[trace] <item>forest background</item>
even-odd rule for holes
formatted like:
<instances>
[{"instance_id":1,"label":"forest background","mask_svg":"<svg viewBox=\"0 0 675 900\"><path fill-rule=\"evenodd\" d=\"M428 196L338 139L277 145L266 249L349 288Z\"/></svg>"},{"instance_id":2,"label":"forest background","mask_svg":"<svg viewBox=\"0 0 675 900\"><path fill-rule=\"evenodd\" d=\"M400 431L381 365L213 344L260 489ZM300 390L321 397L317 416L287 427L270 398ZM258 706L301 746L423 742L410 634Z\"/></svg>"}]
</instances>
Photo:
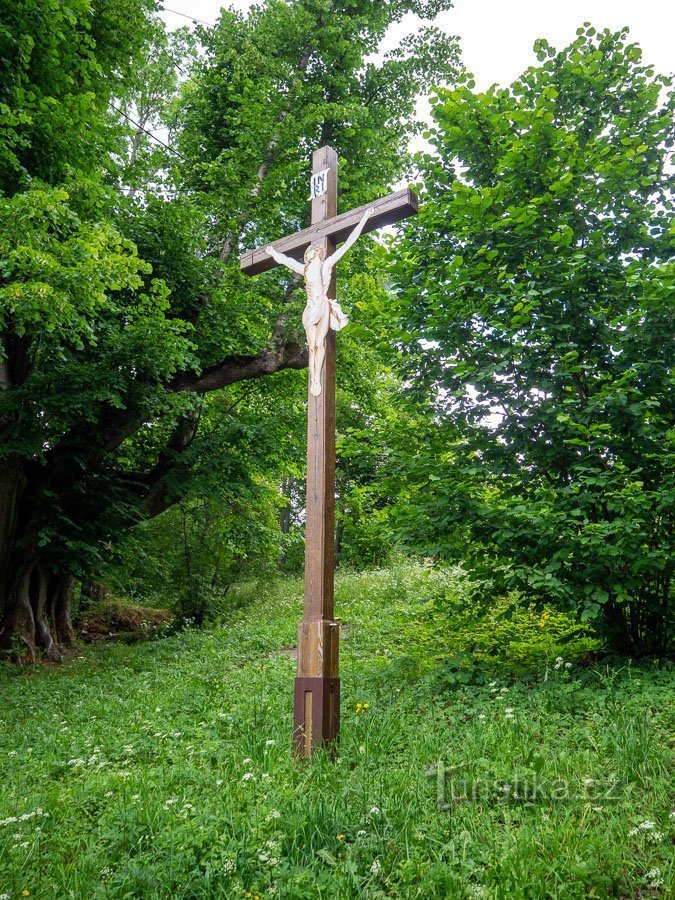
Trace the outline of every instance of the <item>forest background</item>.
<instances>
[{"instance_id":1,"label":"forest background","mask_svg":"<svg viewBox=\"0 0 675 900\"><path fill-rule=\"evenodd\" d=\"M269 2L242 13L224 10L215 26L167 32L150 2L48 2L4 8L1 28L0 257L1 324L0 639L5 652L61 658L72 642L73 600L81 613L102 588L174 610L182 619L201 624L221 614L230 586L243 577L299 569L302 560L305 352L299 325L303 292L281 272L250 281L238 273L238 253L306 224L309 159L313 148L329 142L339 150L343 209L368 202L402 180L414 180L423 199L420 216L385 242L363 241L341 273L341 297L353 320L340 345L336 556L341 567L379 566L400 551L461 566L472 601L488 609L506 597L537 610L567 610L597 630L605 646L622 653L667 653L672 642L673 438L672 182L673 98L670 81L646 63L626 32L580 27L575 42L560 50L538 40L536 63L508 87L479 91L461 65L457 42L432 24L450 2ZM427 22L386 53L374 56L388 29L412 12ZM419 96L431 100L432 125L415 121ZM422 135L427 149L411 157L410 139Z\"/></svg>"}]
</instances>

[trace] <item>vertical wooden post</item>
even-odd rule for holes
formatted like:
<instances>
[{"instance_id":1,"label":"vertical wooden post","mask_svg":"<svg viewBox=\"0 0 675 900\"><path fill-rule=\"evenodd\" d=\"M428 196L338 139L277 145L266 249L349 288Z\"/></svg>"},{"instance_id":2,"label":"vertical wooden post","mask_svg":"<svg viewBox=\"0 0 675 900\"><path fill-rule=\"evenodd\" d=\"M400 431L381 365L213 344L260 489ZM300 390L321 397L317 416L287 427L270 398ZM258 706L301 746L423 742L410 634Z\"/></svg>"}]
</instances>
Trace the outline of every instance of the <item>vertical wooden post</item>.
<instances>
[{"instance_id":1,"label":"vertical wooden post","mask_svg":"<svg viewBox=\"0 0 675 900\"><path fill-rule=\"evenodd\" d=\"M308 434L304 614L298 631L298 650L294 713L294 747L297 756L308 757L320 746L337 738L339 729L339 680L338 673L339 627L333 616L334 582L335 408L335 331L328 329L325 360L321 377L321 392L318 398L308 393ZM323 147L313 153L312 174L328 170L327 192L312 200L312 225L317 224L337 216L337 154L331 147ZM325 256L330 256L336 248L330 238L323 238ZM328 297L336 298L335 272L334 268Z\"/></svg>"}]
</instances>

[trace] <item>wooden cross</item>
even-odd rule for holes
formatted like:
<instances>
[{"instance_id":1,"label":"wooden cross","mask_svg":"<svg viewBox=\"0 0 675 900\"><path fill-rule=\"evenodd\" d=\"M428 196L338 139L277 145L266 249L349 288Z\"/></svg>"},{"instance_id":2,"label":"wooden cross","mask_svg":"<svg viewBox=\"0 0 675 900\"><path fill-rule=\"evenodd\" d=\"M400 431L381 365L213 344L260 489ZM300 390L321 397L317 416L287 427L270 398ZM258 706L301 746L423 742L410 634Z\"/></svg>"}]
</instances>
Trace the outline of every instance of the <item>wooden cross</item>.
<instances>
[{"instance_id":1,"label":"wooden cross","mask_svg":"<svg viewBox=\"0 0 675 900\"><path fill-rule=\"evenodd\" d=\"M333 615L334 583L335 405L335 331L329 329L326 339L326 353L321 375L321 392L317 397L308 392L308 429L304 615L299 625L294 713L294 750L299 757L310 757L315 749L338 738L340 716L340 687L338 671L339 627ZM363 229L363 234L417 214L418 204L415 193L407 188L341 215L337 215L337 154L333 148L326 146L313 153L311 226L271 244L274 249L300 262L309 245L321 243L326 258L334 253L336 244L343 242L361 220L366 209L374 209ZM241 256L240 264L242 272L254 276L278 265L263 247ZM335 269L327 296L336 299Z\"/></svg>"}]
</instances>

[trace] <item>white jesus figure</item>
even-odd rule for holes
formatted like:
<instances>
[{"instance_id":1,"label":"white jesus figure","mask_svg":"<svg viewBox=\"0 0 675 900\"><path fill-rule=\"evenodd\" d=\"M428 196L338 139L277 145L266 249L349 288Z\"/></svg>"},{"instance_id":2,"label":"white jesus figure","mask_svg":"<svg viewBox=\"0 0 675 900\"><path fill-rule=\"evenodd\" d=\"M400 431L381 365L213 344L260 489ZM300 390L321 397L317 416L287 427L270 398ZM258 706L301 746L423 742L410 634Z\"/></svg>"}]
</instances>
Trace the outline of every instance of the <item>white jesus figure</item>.
<instances>
[{"instance_id":1,"label":"white jesus figure","mask_svg":"<svg viewBox=\"0 0 675 900\"><path fill-rule=\"evenodd\" d=\"M336 300L327 298L333 269L337 262L348 252L360 235L368 219L374 211L372 207L366 210L361 220L340 248L326 259L322 243L311 243L304 254L304 265L292 258L275 250L272 246L266 247L266 251L278 264L286 266L294 272L304 277L307 296L307 304L303 313L302 320L306 333L309 347L309 369L310 391L313 396L319 396L321 392L321 374L325 357L325 340L330 326L337 332L348 324L348 318Z\"/></svg>"}]
</instances>

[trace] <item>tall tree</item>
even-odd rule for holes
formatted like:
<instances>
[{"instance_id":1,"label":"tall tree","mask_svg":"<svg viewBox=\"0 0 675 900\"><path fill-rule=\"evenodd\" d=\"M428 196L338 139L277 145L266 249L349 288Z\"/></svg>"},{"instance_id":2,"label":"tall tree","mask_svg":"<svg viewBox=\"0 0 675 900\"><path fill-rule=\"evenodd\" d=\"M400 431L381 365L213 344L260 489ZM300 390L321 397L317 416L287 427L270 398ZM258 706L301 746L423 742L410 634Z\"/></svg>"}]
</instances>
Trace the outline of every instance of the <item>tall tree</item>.
<instances>
[{"instance_id":1,"label":"tall tree","mask_svg":"<svg viewBox=\"0 0 675 900\"><path fill-rule=\"evenodd\" d=\"M476 93L470 83L437 94L431 138L436 150L423 160L426 199L415 227L396 249L400 343L406 348L406 377L430 403L429 445L403 461L413 479L403 530L412 542L432 552L464 558L493 588L516 589L529 600L556 603L604 626L614 647L627 652L663 652L672 639L672 591L675 483L673 362L674 358L673 172L668 163L674 142L672 81L655 75L624 31L598 34L587 24L561 53L542 40L534 45L541 65L528 70L509 88Z\"/></svg>"},{"instance_id":2,"label":"tall tree","mask_svg":"<svg viewBox=\"0 0 675 900\"><path fill-rule=\"evenodd\" d=\"M70 641L69 598L74 576L92 571L119 529L160 513L189 492L190 477L212 458L213 434L201 434L203 398L210 392L244 380L307 365L303 344L287 325L295 285L276 277L245 283L238 272L238 250L303 222L311 149L327 137L351 160L343 182L352 202L368 199L405 171L415 94L432 78L449 76L455 63L455 47L435 32L426 32L377 65L365 62L388 26L409 11L432 15L450 2L269 2L253 9L249 19L224 11L216 29L202 35L206 54L186 83L174 117L176 144L163 160L163 185L134 192L129 167L120 170L124 137L114 105L139 99L130 72L157 36L148 16L151 0L82 0L44 4L20 0L2 21L0 112L7 122L0 146L0 302L2 337L0 408L2 472L0 479L0 648L18 641L33 655L38 648L57 658Z\"/></svg>"}]
</instances>

